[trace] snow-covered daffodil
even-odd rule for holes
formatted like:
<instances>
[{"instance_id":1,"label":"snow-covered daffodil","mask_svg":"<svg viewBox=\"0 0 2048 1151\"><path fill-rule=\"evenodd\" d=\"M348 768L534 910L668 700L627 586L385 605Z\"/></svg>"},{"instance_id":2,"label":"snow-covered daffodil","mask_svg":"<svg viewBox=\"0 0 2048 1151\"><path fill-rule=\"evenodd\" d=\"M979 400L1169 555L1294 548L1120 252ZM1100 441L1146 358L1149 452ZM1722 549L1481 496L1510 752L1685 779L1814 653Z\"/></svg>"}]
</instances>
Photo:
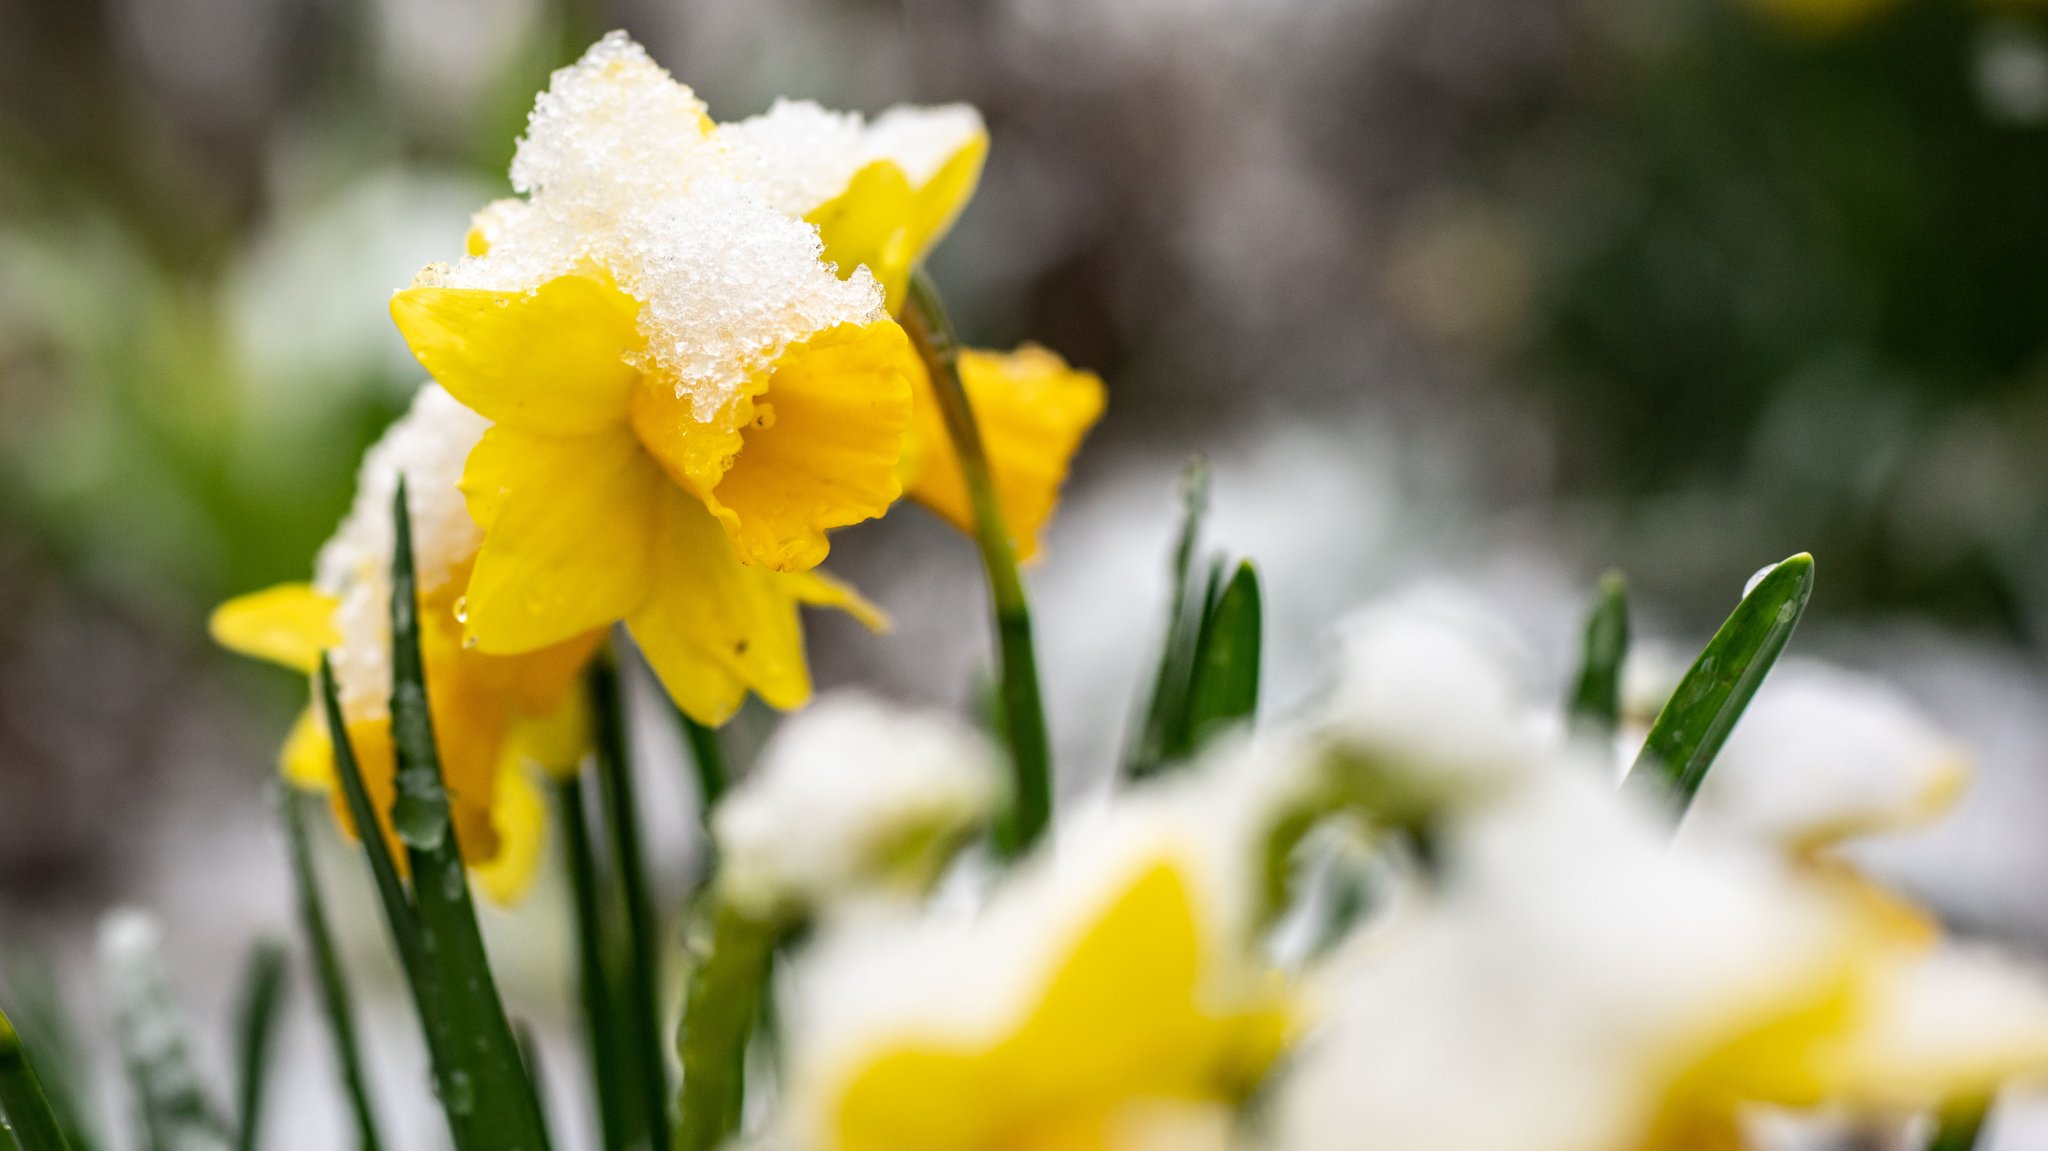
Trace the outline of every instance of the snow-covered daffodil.
<instances>
[{"instance_id":1,"label":"snow-covered daffodil","mask_svg":"<svg viewBox=\"0 0 2048 1151\"><path fill-rule=\"evenodd\" d=\"M528 772L532 764L557 772L575 771L589 743L583 703L574 681L603 634L594 630L522 656L498 656L465 649L454 613L480 538L453 483L465 455L485 430L485 422L431 383L421 390L410 409L365 456L352 510L319 556L313 582L281 585L234 599L217 609L210 624L215 639L230 649L312 676L324 651L331 655L343 719L376 808L388 814L396 770L390 733L389 574L393 544L391 508L400 474L406 476L421 604L421 645L432 711L458 842L486 892L504 903L524 892L537 862L546 816ZM341 797L327 725L316 703L300 715L281 754L284 776L296 786L329 794L345 827L351 824Z\"/></svg>"},{"instance_id":2,"label":"snow-covered daffodil","mask_svg":"<svg viewBox=\"0 0 2048 1151\"><path fill-rule=\"evenodd\" d=\"M797 605L830 603L872 620L875 615L847 589L810 570L827 554L826 530L880 515L896 498L916 357L871 275L834 276L813 229L772 209L716 136L700 102L622 34L609 35L540 96L511 170L522 199L497 203L480 219L460 264L430 268L391 301L393 317L418 358L454 397L492 422L465 465L460 484L483 538L461 607L464 642L490 655L536 652L622 620L677 703L700 722L723 722L750 690L783 709L802 703L810 691Z\"/></svg>"},{"instance_id":3,"label":"snow-covered daffodil","mask_svg":"<svg viewBox=\"0 0 2048 1151\"><path fill-rule=\"evenodd\" d=\"M989 142L979 114L966 105L893 108L871 121L806 102L784 100L762 115L720 126L719 135L757 178L776 209L817 226L827 257L845 277L864 267L883 285L892 314L904 308L910 273L957 219L976 187ZM1105 393L1099 376L1073 368L1048 349L1028 344L1009 353L964 349L957 367L982 436L1004 518L1022 558L1033 557L1075 450L1104 410ZM966 532L974 530L971 507L931 381L921 364L913 374L912 422L901 469L905 492Z\"/></svg>"},{"instance_id":4,"label":"snow-covered daffodil","mask_svg":"<svg viewBox=\"0 0 2048 1151\"><path fill-rule=\"evenodd\" d=\"M1124 1146L1123 1135L1166 1109L1226 1113L1262 1079L1295 1027L1294 1010L1279 986L1248 964L1226 926L1202 845L1178 837L1099 830L1004 888L975 922L859 923L825 945L806 970L804 1001L794 1018L788 1137L818 1151L1043 1151Z\"/></svg>"}]
</instances>

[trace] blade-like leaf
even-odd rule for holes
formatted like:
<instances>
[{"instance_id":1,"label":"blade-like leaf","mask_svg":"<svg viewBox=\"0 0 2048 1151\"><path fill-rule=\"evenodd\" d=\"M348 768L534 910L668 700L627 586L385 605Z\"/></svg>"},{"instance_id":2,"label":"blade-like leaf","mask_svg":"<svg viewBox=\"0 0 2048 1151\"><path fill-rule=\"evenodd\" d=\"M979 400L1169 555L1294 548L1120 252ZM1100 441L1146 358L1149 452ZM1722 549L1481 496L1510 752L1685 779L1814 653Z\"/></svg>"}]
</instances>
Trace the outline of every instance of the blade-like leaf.
<instances>
[{"instance_id":1,"label":"blade-like leaf","mask_svg":"<svg viewBox=\"0 0 2048 1151\"><path fill-rule=\"evenodd\" d=\"M287 790L279 799L287 830L301 925L311 955L322 1007L356 1128L359 1151L381 1151L382 1144L360 1051L350 989L336 949L314 871L302 805L298 797Z\"/></svg>"},{"instance_id":2,"label":"blade-like leaf","mask_svg":"<svg viewBox=\"0 0 2048 1151\"><path fill-rule=\"evenodd\" d=\"M10 1131L15 1144L23 1151L68 1151L69 1147L21 1039L6 1016L0 1013L0 1121L0 1126Z\"/></svg>"},{"instance_id":3,"label":"blade-like leaf","mask_svg":"<svg viewBox=\"0 0 2048 1151\"><path fill-rule=\"evenodd\" d=\"M589 673L597 732L598 772L605 827L612 849L612 861L625 913L625 963L620 1016L623 1034L617 1036L631 1053L629 1072L638 1079L645 1104L645 1119L657 1148L668 1144L667 1107L669 1093L659 985L660 961L660 930L645 864L624 699L617 669L609 659L595 660Z\"/></svg>"},{"instance_id":4,"label":"blade-like leaf","mask_svg":"<svg viewBox=\"0 0 2048 1151\"><path fill-rule=\"evenodd\" d=\"M1928 1151L1973 1151L1978 1145L1988 1116L1989 1106L1985 1101L1951 1105L1941 1110L1937 1126L1928 1144Z\"/></svg>"},{"instance_id":5,"label":"blade-like leaf","mask_svg":"<svg viewBox=\"0 0 2048 1151\"><path fill-rule=\"evenodd\" d=\"M1182 478L1183 516L1171 559L1169 608L1160 644L1158 663L1134 733L1125 747L1123 773L1128 778L1141 778L1156 773L1167 761L1185 725L1187 693L1207 601L1191 595L1197 549L1208 503L1209 469L1199 457L1188 463Z\"/></svg>"},{"instance_id":6,"label":"blade-like leaf","mask_svg":"<svg viewBox=\"0 0 2048 1151\"><path fill-rule=\"evenodd\" d=\"M1572 732L1588 740L1602 742L1612 739L1619 724L1622 672L1630 641L1626 580L1617 572L1603 576L1585 627L1580 670L1567 707Z\"/></svg>"},{"instance_id":7,"label":"blade-like leaf","mask_svg":"<svg viewBox=\"0 0 2048 1151\"><path fill-rule=\"evenodd\" d=\"M1719 750L1797 626L1813 589L1814 569L1812 557L1802 552L1776 565L1753 586L1688 671L1658 717L1627 779L1630 787L1653 787L1671 798L1681 813L1691 802Z\"/></svg>"},{"instance_id":8,"label":"blade-like leaf","mask_svg":"<svg viewBox=\"0 0 2048 1151\"><path fill-rule=\"evenodd\" d=\"M452 822L435 739L420 647L418 608L406 489L401 477L393 504L395 543L390 583L392 693L390 708L397 777L392 821L406 852L412 875L412 900L421 944L420 963L414 972L416 993L434 1062L437 1092L457 1145L463 1151L510 1151L545 1147L546 1135L539 1105L498 994L483 943Z\"/></svg>"},{"instance_id":9,"label":"blade-like leaf","mask_svg":"<svg viewBox=\"0 0 2048 1151\"><path fill-rule=\"evenodd\" d=\"M283 944L266 938L255 946L247 963L240 997L239 1030L237 1144L241 1151L252 1151L257 1146L279 1005L286 983L286 956Z\"/></svg>"},{"instance_id":10,"label":"blade-like leaf","mask_svg":"<svg viewBox=\"0 0 2048 1151\"><path fill-rule=\"evenodd\" d=\"M82 1104L93 1097L87 1061L78 1042L78 1033L47 957L38 950L11 951L6 958L8 1001L24 1047L34 1052L31 1062L59 1127L73 1151L89 1151L97 1143Z\"/></svg>"},{"instance_id":11,"label":"blade-like leaf","mask_svg":"<svg viewBox=\"0 0 2048 1151\"><path fill-rule=\"evenodd\" d=\"M146 1146L153 1151L227 1151L235 1145L228 1124L205 1089L192 1055L186 1020L176 1003L161 955L157 927L141 913L126 911L109 914L100 928L100 951L103 985L113 1016L115 1040L137 1101Z\"/></svg>"},{"instance_id":12,"label":"blade-like leaf","mask_svg":"<svg viewBox=\"0 0 2048 1151\"><path fill-rule=\"evenodd\" d=\"M746 914L721 899L712 908L710 938L691 973L678 1043L683 1069L678 1120L673 1151L712 1151L738 1132L745 1099L745 1053L767 989L781 924Z\"/></svg>"},{"instance_id":13,"label":"blade-like leaf","mask_svg":"<svg viewBox=\"0 0 2048 1151\"><path fill-rule=\"evenodd\" d=\"M1190 682L1185 726L1187 747L1193 751L1218 730L1250 718L1256 710L1259 691L1262 633L1262 599L1259 579L1251 562L1241 562L1209 611L1203 625Z\"/></svg>"}]
</instances>

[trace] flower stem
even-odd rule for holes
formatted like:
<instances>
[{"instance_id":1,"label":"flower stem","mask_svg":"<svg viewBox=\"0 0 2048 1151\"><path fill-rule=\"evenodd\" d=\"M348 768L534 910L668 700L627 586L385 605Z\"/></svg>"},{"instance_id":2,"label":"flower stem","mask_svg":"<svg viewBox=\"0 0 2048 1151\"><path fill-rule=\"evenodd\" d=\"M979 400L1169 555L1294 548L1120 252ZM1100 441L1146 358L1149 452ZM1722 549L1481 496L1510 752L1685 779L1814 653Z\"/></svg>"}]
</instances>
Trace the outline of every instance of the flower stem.
<instances>
[{"instance_id":1,"label":"flower stem","mask_svg":"<svg viewBox=\"0 0 2048 1151\"><path fill-rule=\"evenodd\" d=\"M680 1113L672 1151L711 1151L739 1131L744 1100L746 1050L772 972L774 951L783 926L774 918L748 914L721 898L714 898L710 942L692 970L678 1046L683 1067Z\"/></svg>"},{"instance_id":2,"label":"flower stem","mask_svg":"<svg viewBox=\"0 0 2048 1151\"><path fill-rule=\"evenodd\" d=\"M624 1019L631 1032L627 1038L635 1059L654 1147L667 1143L667 1069L660 1019L659 971L660 953L659 927L653 904L645 863L627 733L627 718L618 670L609 660L600 660L592 665L590 680L597 719L599 775L606 827L610 837L625 908L629 958Z\"/></svg>"},{"instance_id":3,"label":"flower stem","mask_svg":"<svg viewBox=\"0 0 2048 1151\"><path fill-rule=\"evenodd\" d=\"M958 344L952 325L928 273L918 268L911 277L903 324L924 360L955 451L974 516L976 542L981 554L989 587L1001 667L1000 684L1004 735L1009 743L1015 785L1011 811L997 833L998 846L1013 857L1026 851L1047 826L1051 815L1051 774L1049 741L1038 679L1030 609L1017 567L1014 548L1001 511L982 438L958 371Z\"/></svg>"},{"instance_id":4,"label":"flower stem","mask_svg":"<svg viewBox=\"0 0 2048 1151\"><path fill-rule=\"evenodd\" d=\"M576 928L579 997L584 1019L593 1093L597 1101L603 1147L610 1151L651 1145L645 1123L646 1102L640 1097L642 1086L621 1069L629 1064L629 1054L623 1050L613 965L609 957L617 953L617 915L607 914L610 889L602 883L583 793L585 779L580 775L554 783L564 832L564 853L570 877Z\"/></svg>"}]
</instances>

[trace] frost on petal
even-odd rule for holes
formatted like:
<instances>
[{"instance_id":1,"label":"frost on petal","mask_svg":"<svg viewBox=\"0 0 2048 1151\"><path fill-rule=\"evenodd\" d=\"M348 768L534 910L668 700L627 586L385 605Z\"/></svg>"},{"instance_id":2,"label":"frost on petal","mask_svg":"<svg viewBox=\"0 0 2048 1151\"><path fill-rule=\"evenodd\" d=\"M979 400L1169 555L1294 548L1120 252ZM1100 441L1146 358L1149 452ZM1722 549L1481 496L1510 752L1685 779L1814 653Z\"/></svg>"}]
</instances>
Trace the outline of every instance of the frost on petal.
<instances>
[{"instance_id":1,"label":"frost on petal","mask_svg":"<svg viewBox=\"0 0 2048 1151\"><path fill-rule=\"evenodd\" d=\"M321 549L315 563L315 587L338 600L335 623L341 639L332 656L342 710L352 719L375 719L387 714L391 670L388 652L389 573L394 551L393 503L401 474L406 480L417 579L423 601L451 600L480 544L481 536L456 485L467 457L489 424L432 383L422 386L409 409L367 452L359 469L354 502L336 532Z\"/></svg>"},{"instance_id":2,"label":"frost on petal","mask_svg":"<svg viewBox=\"0 0 2048 1151\"><path fill-rule=\"evenodd\" d=\"M759 386L780 350L840 323L862 323L881 317L881 293L870 276L840 280L824 262L816 229L771 207L762 184L711 131L701 102L628 38L616 32L600 41L578 63L558 71L537 104L513 163L513 183L527 198L524 211L503 210L492 216L488 249L447 269L442 286L523 291L577 270L599 269L642 304L638 323L647 345L641 367L685 399L697 420L707 422Z\"/></svg>"},{"instance_id":3,"label":"frost on petal","mask_svg":"<svg viewBox=\"0 0 2048 1151\"><path fill-rule=\"evenodd\" d=\"M943 862L949 847L992 812L1003 786L993 748L977 733L943 716L903 712L856 695L828 699L791 718L765 752L759 769L722 801L714 825L721 855L723 888L729 897L768 910L788 902L807 907L863 886L922 886Z\"/></svg>"},{"instance_id":4,"label":"frost on petal","mask_svg":"<svg viewBox=\"0 0 2048 1151\"><path fill-rule=\"evenodd\" d=\"M981 140L986 130L978 111L965 103L930 107L901 106L889 109L870 123L857 113L828 110L813 102L778 99L767 113L721 126L720 134L764 185L768 202L785 214L801 218L846 191L856 173L873 162L886 161L897 166L913 189L933 179L949 161Z\"/></svg>"},{"instance_id":5,"label":"frost on petal","mask_svg":"<svg viewBox=\"0 0 2048 1151\"><path fill-rule=\"evenodd\" d=\"M1911 702L1880 681L1808 661L1778 667L1745 712L1706 779L1693 809L1693 821L1796 847L1819 846L1858 834L1908 827L1928 820L1942 812L1968 781L1967 753Z\"/></svg>"}]
</instances>

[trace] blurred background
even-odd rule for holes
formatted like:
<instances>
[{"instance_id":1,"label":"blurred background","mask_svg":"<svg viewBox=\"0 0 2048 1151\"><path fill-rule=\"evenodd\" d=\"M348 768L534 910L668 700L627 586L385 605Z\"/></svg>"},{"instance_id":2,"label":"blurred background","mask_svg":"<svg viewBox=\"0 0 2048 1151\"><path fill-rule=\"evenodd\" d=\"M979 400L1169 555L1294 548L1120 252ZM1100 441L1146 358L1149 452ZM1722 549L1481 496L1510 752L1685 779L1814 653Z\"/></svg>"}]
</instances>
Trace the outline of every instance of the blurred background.
<instances>
[{"instance_id":1,"label":"blurred background","mask_svg":"<svg viewBox=\"0 0 2048 1151\"><path fill-rule=\"evenodd\" d=\"M970 341L1047 343L1109 381L1109 415L1083 451L1034 584L1065 794L1085 796L1113 757L1162 605L1179 466L1197 452L1216 466L1215 544L1259 561L1269 582L1268 710L1311 691L1334 614L1417 579L1449 580L1527 622L1536 666L1560 677L1592 578L1611 567L1632 577L1641 631L1692 651L1759 566L1803 549L1819 557L1819 592L1795 648L1892 676L1979 748L1981 786L1943 826L1872 850L1867 860L1974 933L2048 947L2048 9L2009 0L0 0L0 956L43 953L90 1026L91 925L108 905L133 902L163 917L174 972L205 1032L222 1033L236 965L251 938L289 928L290 898L265 784L303 683L210 649L204 614L227 595L304 575L347 502L358 453L404 405L421 374L386 318L385 299L424 262L457 255L469 212L497 195L533 93L605 29L625 27L728 120L787 95L873 112L898 101L975 103L995 140L981 192L932 264ZM838 537L832 562L898 616L890 638L816 621L818 679L964 708L988 659L976 557L948 528L909 507ZM547 889L493 925L516 997L564 1013L569 988L558 896ZM289 1053L310 1120L293 1146L341 1145L320 1038L302 1018ZM684 867L690 801L665 732L647 730L648 770L672 872ZM437 1140L412 1053L383 1096ZM374 973L383 940L357 905L351 953ZM371 1031L411 1052L404 1014L387 1001ZM331 847L330 884L360 895L359 865Z\"/></svg>"}]
</instances>

